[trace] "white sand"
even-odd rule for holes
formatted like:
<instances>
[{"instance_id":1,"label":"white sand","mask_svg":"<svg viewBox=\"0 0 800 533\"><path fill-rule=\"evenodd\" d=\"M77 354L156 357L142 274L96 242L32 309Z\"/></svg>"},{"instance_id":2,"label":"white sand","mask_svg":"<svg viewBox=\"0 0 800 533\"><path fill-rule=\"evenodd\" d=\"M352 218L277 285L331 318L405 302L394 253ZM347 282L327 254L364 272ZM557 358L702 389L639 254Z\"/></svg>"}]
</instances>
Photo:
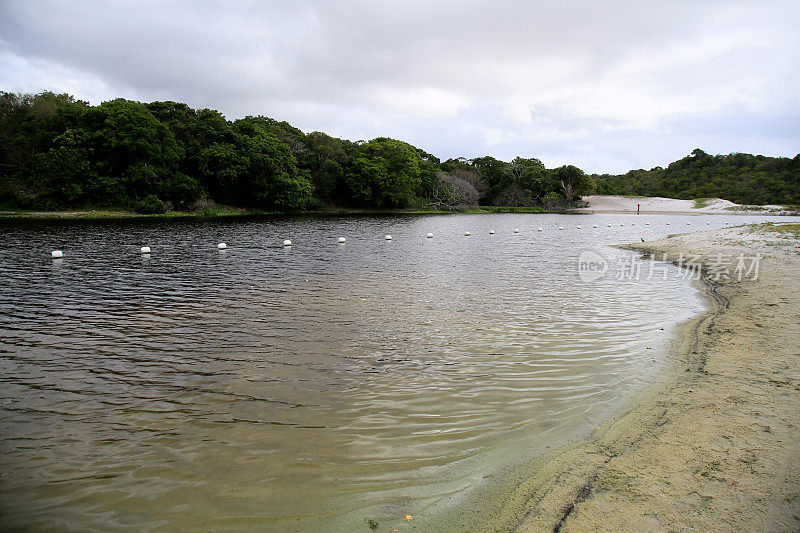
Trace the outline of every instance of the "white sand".
<instances>
[{"instance_id":1,"label":"white sand","mask_svg":"<svg viewBox=\"0 0 800 533\"><path fill-rule=\"evenodd\" d=\"M695 208L695 200L684 200L660 197L609 196L594 195L582 197L589 203L588 207L579 209L580 212L602 213L636 213L638 205L641 213L707 214L792 214L782 206L745 206L726 200L718 198L712 199L704 199L705 207Z\"/></svg>"}]
</instances>

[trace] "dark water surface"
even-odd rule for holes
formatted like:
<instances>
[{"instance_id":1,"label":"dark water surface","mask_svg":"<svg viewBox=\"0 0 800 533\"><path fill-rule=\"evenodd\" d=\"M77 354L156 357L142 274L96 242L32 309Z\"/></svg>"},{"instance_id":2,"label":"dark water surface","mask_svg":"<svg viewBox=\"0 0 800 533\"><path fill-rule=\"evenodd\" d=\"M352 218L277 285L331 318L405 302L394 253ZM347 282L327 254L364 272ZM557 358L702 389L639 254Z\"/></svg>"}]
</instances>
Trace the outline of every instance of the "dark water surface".
<instances>
[{"instance_id":1,"label":"dark water surface","mask_svg":"<svg viewBox=\"0 0 800 533\"><path fill-rule=\"evenodd\" d=\"M550 448L585 435L659 375L675 326L702 309L697 291L670 266L668 278L632 281L606 278L586 285L577 278L576 257L587 246L596 246L612 262L630 261L634 255L602 245L662 237L669 233L751 221L753 217L490 215L455 215L198 221L0 222L0 517L7 528L102 530L367 530L365 516L394 527L410 514L418 528L433 527L440 513L463 504L499 476ZM64 250L63 261L49 258L53 249ZM149 258L138 253L143 244L153 248Z\"/></svg>"}]
</instances>

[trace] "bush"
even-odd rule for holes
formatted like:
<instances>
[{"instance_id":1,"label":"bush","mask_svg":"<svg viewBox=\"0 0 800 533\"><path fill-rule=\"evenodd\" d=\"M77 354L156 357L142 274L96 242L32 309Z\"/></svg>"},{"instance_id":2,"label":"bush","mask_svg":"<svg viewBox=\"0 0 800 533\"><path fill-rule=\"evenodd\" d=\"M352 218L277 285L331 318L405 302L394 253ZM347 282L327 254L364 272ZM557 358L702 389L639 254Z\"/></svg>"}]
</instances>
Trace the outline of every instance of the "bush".
<instances>
[{"instance_id":1,"label":"bush","mask_svg":"<svg viewBox=\"0 0 800 533\"><path fill-rule=\"evenodd\" d=\"M133 210L138 213L145 214L156 214L165 213L167 209L165 203L159 199L156 195L150 194L142 200L135 202L133 206Z\"/></svg>"}]
</instances>

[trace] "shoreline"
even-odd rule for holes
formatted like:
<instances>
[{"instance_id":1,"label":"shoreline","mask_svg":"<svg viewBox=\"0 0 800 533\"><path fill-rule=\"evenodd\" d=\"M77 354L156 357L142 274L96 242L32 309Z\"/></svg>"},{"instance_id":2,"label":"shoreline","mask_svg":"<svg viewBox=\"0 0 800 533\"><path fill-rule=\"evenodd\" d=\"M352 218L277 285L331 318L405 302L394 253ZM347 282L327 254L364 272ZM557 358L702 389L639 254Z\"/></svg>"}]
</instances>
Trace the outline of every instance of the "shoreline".
<instances>
[{"instance_id":1,"label":"shoreline","mask_svg":"<svg viewBox=\"0 0 800 533\"><path fill-rule=\"evenodd\" d=\"M142 219L167 220L174 219L225 219L271 217L337 216L390 215L437 215L460 214L548 214L555 213L536 207L479 206L479 207L448 210L404 209L368 209L350 208L295 211L269 211L234 208L226 208L215 210L191 212L187 211L172 211L165 213L147 214L121 210L108 210L98 209L47 211L0 210L0 220L97 220Z\"/></svg>"},{"instance_id":2,"label":"shoreline","mask_svg":"<svg viewBox=\"0 0 800 533\"><path fill-rule=\"evenodd\" d=\"M297 211L272 211L223 205L215 205L207 209L196 211L170 211L165 213L143 214L116 208L94 208L45 211L14 209L0 209L0 220L92 220L115 219L208 219L250 217L305 216L412 215L521 213L534 214L567 214L588 215L597 214L694 215L800 216L800 206L778 206L774 205L756 206L741 205L721 199L686 200L658 197L634 197L591 195L583 197L584 206L569 206L562 210L549 211L540 207L480 206L441 209L418 207L395 209L359 208L340 208L334 207Z\"/></svg>"},{"instance_id":3,"label":"shoreline","mask_svg":"<svg viewBox=\"0 0 800 533\"><path fill-rule=\"evenodd\" d=\"M711 309L683 325L672 346L673 374L644 393L629 411L603 424L588 438L534 464L533 474L519 484L507 500L504 510L485 529L525 532L607 530L617 531L708 530L793 530L800 527L800 280L800 225L794 224L789 231L774 230L782 226L753 226L671 236L663 240L621 247L677 263L683 254L696 254L703 265L703 282ZM733 255L762 253L757 280L714 280L719 270L718 254Z\"/></svg>"}]
</instances>

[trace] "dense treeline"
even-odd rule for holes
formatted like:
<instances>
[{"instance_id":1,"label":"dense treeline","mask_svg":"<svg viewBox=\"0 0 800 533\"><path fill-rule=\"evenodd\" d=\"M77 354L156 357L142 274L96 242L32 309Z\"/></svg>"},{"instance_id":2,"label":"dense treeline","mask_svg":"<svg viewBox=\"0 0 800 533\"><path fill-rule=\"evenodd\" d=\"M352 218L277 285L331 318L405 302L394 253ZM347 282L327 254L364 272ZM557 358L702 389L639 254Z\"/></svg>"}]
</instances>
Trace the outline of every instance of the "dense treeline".
<instances>
[{"instance_id":1,"label":"dense treeline","mask_svg":"<svg viewBox=\"0 0 800 533\"><path fill-rule=\"evenodd\" d=\"M685 199L720 197L737 203L754 205L773 204L782 204L800 205L800 155L791 158L779 158L739 153L712 156L697 148L691 155L672 163L666 168L656 167L650 170L633 170L623 175L594 175L598 194L657 196Z\"/></svg>"},{"instance_id":2,"label":"dense treeline","mask_svg":"<svg viewBox=\"0 0 800 533\"><path fill-rule=\"evenodd\" d=\"M519 158L507 163L488 156L469 160L461 158L444 161L406 143L388 138L351 142L316 132L307 134L285 122L259 116L230 121L217 111L206 109L195 110L179 102L142 103L118 98L93 107L66 94L46 92L35 95L0 92L0 206L34 209L121 207L147 213L175 210L204 210L215 203L268 210L286 211L332 207L399 208L427 206L442 209L483 205L538 207L557 211L587 193L660 196L679 198L721 197L744 204L800 204L800 155L792 159L737 154L712 156L698 149L665 168L631 171L623 175L589 176L573 165L547 170L540 160Z\"/></svg>"},{"instance_id":3,"label":"dense treeline","mask_svg":"<svg viewBox=\"0 0 800 533\"><path fill-rule=\"evenodd\" d=\"M317 132L306 134L286 123L259 116L230 121L217 111L206 109L195 110L179 102L142 103L118 98L93 107L66 94L46 92L35 95L1 92L0 97L0 205L31 209L98 207L124 207L147 213L171 210L202 210L214 203L281 211L322 208L331 206L376 208L437 207L492 205L561 207L593 189L592 180L574 165L549 170L537 159L514 159L510 164L490 157L444 161L404 142L387 138L353 142Z\"/></svg>"}]
</instances>

